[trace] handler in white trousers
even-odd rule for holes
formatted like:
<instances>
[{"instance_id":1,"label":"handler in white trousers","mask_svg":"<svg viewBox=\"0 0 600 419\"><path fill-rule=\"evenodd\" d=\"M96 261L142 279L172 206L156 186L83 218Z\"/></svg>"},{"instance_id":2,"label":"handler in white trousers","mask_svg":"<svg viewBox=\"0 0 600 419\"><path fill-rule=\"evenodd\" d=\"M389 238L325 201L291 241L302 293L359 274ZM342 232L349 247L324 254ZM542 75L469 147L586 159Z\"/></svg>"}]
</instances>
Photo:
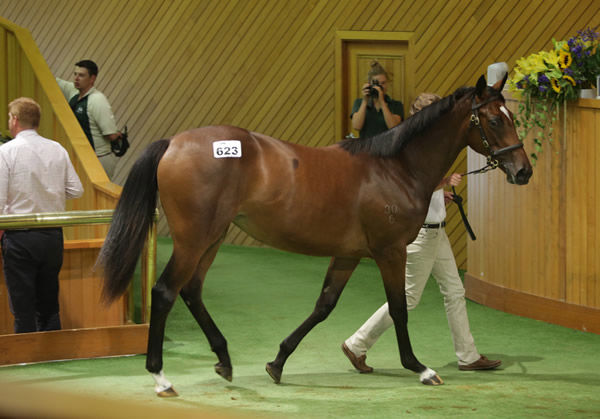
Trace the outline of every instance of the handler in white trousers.
<instances>
[{"instance_id":1,"label":"handler in white trousers","mask_svg":"<svg viewBox=\"0 0 600 419\"><path fill-rule=\"evenodd\" d=\"M434 276L444 297L445 310L460 370L483 370L496 368L501 364L501 360L490 360L478 353L470 329L466 309L465 292L445 229L445 219L446 215L445 200L451 200L452 194L443 190L443 186L457 186L461 181L461 175L455 173L444 179L433 194L425 221L416 238L407 248L406 281L405 285L407 306L409 311L417 307L430 274ZM366 353L383 333L394 324L386 302L351 336L342 345L342 349L355 368L363 373L369 373L374 370L366 364ZM417 98L411 107L411 115L440 98L436 95L425 93Z\"/></svg>"}]
</instances>

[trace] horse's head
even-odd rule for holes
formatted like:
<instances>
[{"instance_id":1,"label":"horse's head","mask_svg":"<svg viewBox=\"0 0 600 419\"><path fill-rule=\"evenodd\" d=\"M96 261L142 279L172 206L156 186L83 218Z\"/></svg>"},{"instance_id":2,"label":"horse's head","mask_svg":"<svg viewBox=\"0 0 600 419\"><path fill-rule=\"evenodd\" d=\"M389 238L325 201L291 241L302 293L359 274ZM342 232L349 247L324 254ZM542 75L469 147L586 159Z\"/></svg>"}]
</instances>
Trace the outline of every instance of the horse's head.
<instances>
[{"instance_id":1,"label":"horse's head","mask_svg":"<svg viewBox=\"0 0 600 419\"><path fill-rule=\"evenodd\" d=\"M508 183L523 185L527 183L532 174L532 168L528 158L523 148L523 143L519 140L511 111L505 106L505 102L501 92L508 75L489 88L483 74L477 83L471 105L471 128L468 137L468 145L480 154L487 156L489 165L498 165L506 174Z\"/></svg>"}]
</instances>

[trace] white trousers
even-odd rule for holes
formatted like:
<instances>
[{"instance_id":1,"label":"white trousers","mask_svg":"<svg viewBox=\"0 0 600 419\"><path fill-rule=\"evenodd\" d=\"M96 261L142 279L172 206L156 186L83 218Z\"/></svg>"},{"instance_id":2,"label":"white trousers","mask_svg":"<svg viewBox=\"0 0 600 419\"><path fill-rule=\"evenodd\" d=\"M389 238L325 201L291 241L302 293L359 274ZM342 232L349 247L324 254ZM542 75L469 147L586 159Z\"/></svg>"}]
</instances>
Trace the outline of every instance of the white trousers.
<instances>
[{"instance_id":1,"label":"white trousers","mask_svg":"<svg viewBox=\"0 0 600 419\"><path fill-rule=\"evenodd\" d=\"M407 305L408 310L412 310L418 305L429 276L433 275L436 280L443 295L446 314L459 364L466 365L476 361L480 356L476 348L471 334L466 310L465 293L464 287L460 278L449 240L444 229L428 229L422 228L414 242L407 246L406 282L405 286ZM393 321L389 313L387 301L349 338L345 342L349 349L358 356L365 354L385 331L393 325Z\"/></svg>"}]
</instances>

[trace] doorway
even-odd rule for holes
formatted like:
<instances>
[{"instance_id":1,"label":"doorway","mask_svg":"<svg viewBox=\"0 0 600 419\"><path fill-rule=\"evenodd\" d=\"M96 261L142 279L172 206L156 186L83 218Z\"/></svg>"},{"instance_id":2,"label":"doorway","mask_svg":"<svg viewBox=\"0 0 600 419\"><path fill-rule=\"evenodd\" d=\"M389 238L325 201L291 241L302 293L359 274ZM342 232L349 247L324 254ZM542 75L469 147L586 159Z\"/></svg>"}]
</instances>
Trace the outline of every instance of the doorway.
<instances>
[{"instance_id":1,"label":"doorway","mask_svg":"<svg viewBox=\"0 0 600 419\"><path fill-rule=\"evenodd\" d=\"M361 96L361 87L366 82L371 60L378 60L389 74L388 93L392 98L403 102L406 117L409 103L414 97L414 85L412 32L378 32L356 31L336 31L336 141L349 135L358 136L358 132L352 129L351 125L350 114L354 100Z\"/></svg>"}]
</instances>

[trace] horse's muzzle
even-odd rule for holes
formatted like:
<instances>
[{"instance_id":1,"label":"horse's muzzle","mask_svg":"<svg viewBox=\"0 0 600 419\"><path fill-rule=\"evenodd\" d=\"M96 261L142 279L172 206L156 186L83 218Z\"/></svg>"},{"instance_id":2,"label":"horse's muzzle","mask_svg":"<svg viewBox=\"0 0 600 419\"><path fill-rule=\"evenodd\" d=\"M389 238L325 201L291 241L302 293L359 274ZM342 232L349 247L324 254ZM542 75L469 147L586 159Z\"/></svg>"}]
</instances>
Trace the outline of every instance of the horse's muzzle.
<instances>
[{"instance_id":1,"label":"horse's muzzle","mask_svg":"<svg viewBox=\"0 0 600 419\"><path fill-rule=\"evenodd\" d=\"M531 167L527 167L529 168L523 168L518 171L516 175L507 175L507 178L508 182L512 184L523 185L527 184L533 172Z\"/></svg>"}]
</instances>

